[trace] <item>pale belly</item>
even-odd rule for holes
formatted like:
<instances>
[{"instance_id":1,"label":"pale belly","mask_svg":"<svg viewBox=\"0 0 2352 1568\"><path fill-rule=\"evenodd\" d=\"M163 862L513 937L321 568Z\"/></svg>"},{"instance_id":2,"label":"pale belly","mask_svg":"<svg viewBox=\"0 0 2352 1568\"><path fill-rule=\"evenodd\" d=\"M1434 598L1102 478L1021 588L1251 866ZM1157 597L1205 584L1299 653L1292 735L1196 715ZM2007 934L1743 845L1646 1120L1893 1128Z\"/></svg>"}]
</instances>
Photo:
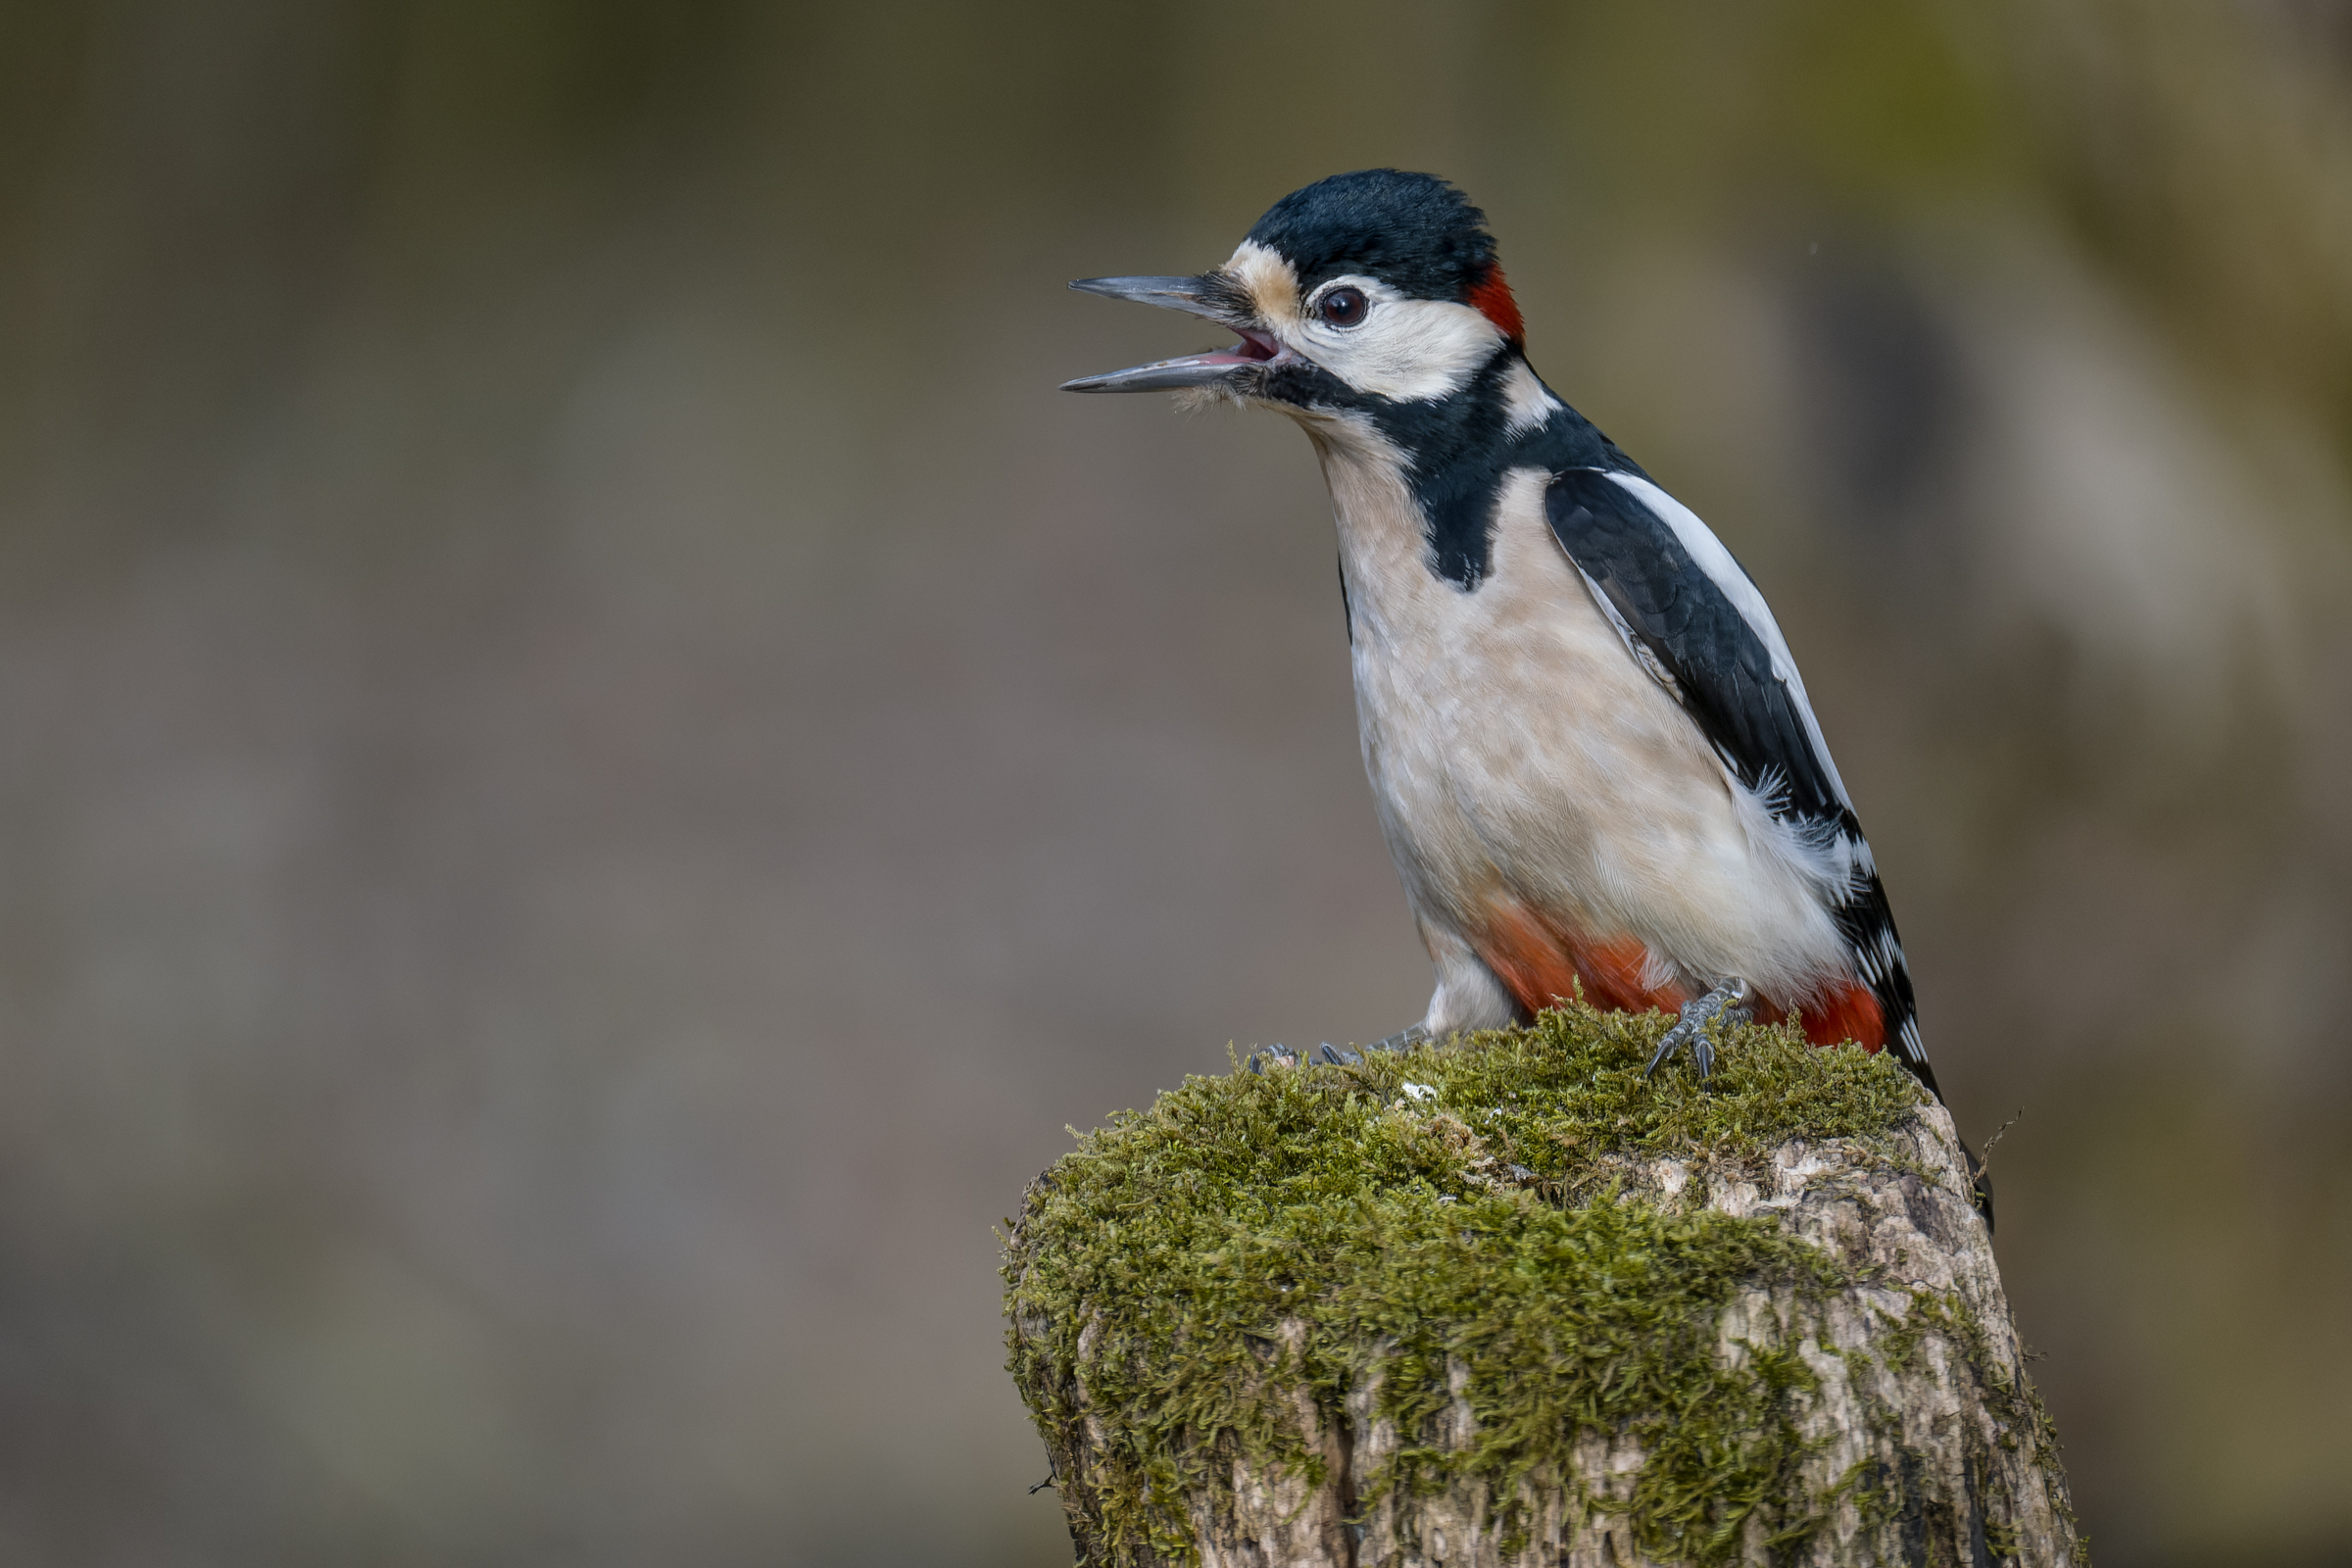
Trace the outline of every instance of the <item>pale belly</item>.
<instances>
[{"instance_id":1,"label":"pale belly","mask_svg":"<svg viewBox=\"0 0 2352 1568\"><path fill-rule=\"evenodd\" d=\"M1446 937L1457 938L1498 970L1544 944L1607 954L1640 969L1642 989L1618 1005L1672 1000L1739 976L1774 995L1799 996L1845 970L1842 946L1814 889L1755 844L1753 817L1694 723L1633 658L1556 543L1542 514L1543 474L1523 472L1504 491L1489 577L1468 593L1434 575L1394 537L1401 518L1352 516L1334 475L1354 619L1353 669L1364 757L1385 836L1435 956ZM1588 991L1597 974L1579 962Z\"/></svg>"}]
</instances>

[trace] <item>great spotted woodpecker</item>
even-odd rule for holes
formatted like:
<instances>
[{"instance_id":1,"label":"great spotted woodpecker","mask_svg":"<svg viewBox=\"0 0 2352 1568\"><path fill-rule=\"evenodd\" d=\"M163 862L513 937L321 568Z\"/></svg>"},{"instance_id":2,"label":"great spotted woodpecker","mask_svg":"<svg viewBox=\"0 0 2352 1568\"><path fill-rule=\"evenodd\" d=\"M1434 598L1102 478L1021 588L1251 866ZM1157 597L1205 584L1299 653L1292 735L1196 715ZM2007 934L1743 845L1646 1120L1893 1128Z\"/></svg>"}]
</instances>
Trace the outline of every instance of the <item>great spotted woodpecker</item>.
<instances>
[{"instance_id":1,"label":"great spotted woodpecker","mask_svg":"<svg viewBox=\"0 0 2352 1568\"><path fill-rule=\"evenodd\" d=\"M1890 1050L1933 1092L1904 955L1871 853L1782 633L1756 585L1706 525L1541 381L1525 358L1523 325L1482 213L1446 181L1376 169L1325 178L1275 203L1223 266L1198 275L1088 278L1072 288L1192 313L1239 334L1236 346L1066 382L1072 392L1184 392L1280 410L1309 435L1333 497L1362 748L1381 824L1438 976L1426 1017L1388 1044L1520 1021L1574 993L1604 1008L1679 1010L1651 1068L1688 1042L1702 1077L1710 1070L1709 1018L1797 1013L1810 1040Z\"/></svg>"}]
</instances>

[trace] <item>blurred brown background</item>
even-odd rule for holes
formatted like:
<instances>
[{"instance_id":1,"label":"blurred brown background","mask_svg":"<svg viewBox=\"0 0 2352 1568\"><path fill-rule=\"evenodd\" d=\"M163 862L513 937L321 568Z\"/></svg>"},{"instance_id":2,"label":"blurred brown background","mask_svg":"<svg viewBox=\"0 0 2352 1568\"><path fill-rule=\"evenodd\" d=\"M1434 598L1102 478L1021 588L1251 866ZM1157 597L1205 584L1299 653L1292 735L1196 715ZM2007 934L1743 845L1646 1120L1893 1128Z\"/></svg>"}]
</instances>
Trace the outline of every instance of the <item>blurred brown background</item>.
<instances>
[{"instance_id":1,"label":"blurred brown background","mask_svg":"<svg viewBox=\"0 0 2352 1568\"><path fill-rule=\"evenodd\" d=\"M1001 1353L991 1227L1067 1136L1254 1041L1369 1039L1417 1016L1430 979L1375 831L1356 757L1327 508L1307 446L1282 421L1057 395L1060 378L1204 345L1182 321L1064 293L1065 278L1213 264L1272 199L1324 172L1387 163L1450 174L1491 212L1545 376L1715 524L1774 598L1873 835L1918 973L1931 1051L1974 1137L2026 1109L1997 1150L2003 1264L2104 1565L2352 1564L2352 9L2340 0L1825 0L1781 4L775 5L737 0L30 0L0 11L0 1564L1059 1564L1069 1548Z\"/></svg>"}]
</instances>

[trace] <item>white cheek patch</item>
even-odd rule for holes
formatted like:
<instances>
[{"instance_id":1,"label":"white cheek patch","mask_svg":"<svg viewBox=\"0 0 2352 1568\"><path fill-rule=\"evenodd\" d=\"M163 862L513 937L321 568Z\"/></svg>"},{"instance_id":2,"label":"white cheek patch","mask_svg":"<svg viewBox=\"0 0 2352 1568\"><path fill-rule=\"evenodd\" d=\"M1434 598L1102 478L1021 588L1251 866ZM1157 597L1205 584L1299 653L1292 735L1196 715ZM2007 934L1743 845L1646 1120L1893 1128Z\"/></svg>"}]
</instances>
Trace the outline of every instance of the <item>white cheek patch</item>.
<instances>
[{"instance_id":1,"label":"white cheek patch","mask_svg":"<svg viewBox=\"0 0 2352 1568\"><path fill-rule=\"evenodd\" d=\"M1288 337L1297 350L1359 390L1398 401L1435 401L1461 390L1503 343L1502 333L1475 308L1457 303L1406 298L1372 280L1351 278L1345 281L1361 289L1373 303L1359 326L1337 329L1308 318Z\"/></svg>"},{"instance_id":2,"label":"white cheek patch","mask_svg":"<svg viewBox=\"0 0 2352 1568\"><path fill-rule=\"evenodd\" d=\"M1458 303L1408 298L1376 279L1352 275L1324 284L1318 293L1343 284L1361 290L1372 305L1359 326L1332 327L1307 314L1294 267L1279 253L1246 240L1221 270L1249 292L1263 324L1294 352L1337 375L1354 389L1399 401L1434 401L1460 390L1503 343L1503 333L1477 309ZM1540 422L1557 405L1527 372L1532 390L1522 396L1549 405L1531 422Z\"/></svg>"}]
</instances>

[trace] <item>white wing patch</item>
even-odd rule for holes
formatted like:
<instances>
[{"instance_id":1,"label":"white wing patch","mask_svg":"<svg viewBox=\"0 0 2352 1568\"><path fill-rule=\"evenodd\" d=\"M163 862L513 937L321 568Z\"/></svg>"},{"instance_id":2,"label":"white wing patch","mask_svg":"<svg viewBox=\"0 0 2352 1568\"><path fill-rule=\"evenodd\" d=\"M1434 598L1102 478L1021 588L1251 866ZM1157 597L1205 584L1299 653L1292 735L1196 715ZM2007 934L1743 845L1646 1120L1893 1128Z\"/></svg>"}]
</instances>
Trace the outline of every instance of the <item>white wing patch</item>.
<instances>
[{"instance_id":1,"label":"white wing patch","mask_svg":"<svg viewBox=\"0 0 2352 1568\"><path fill-rule=\"evenodd\" d=\"M1850 811L1852 805L1816 719L1791 654L1759 590L1703 521L1668 493L1647 479L1612 470L1604 475L1632 494L1672 528L1686 552L1732 604L1768 652L1774 676L1789 691L1814 757L1841 804Z\"/></svg>"}]
</instances>

